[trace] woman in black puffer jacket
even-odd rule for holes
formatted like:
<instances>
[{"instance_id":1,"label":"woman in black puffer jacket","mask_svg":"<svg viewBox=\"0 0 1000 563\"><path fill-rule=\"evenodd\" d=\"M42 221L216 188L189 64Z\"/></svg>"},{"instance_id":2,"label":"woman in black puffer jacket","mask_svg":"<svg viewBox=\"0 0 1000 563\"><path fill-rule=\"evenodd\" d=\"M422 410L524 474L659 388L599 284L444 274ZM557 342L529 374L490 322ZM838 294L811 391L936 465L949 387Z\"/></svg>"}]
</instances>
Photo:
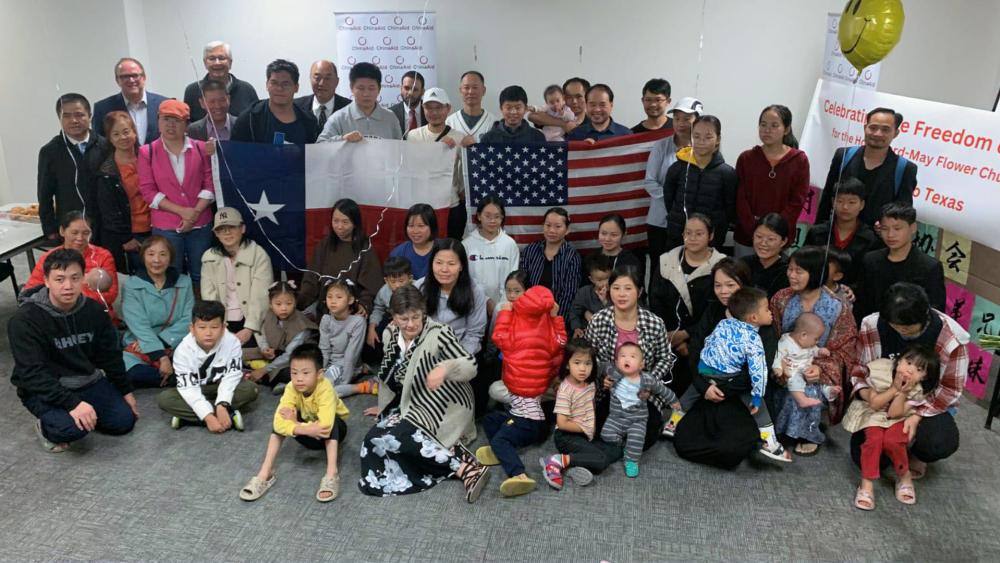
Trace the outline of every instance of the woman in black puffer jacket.
<instances>
[{"instance_id":1,"label":"woman in black puffer jacket","mask_svg":"<svg viewBox=\"0 0 1000 563\"><path fill-rule=\"evenodd\" d=\"M719 250L723 246L729 227L735 220L737 177L734 169L725 162L719 150L721 138L721 122L714 115L703 115L695 121L692 131L692 147L690 151L683 149L678 153L678 160L668 169L664 184L664 202L668 211L667 228L667 251L683 244L683 231L688 215L697 212L707 215L715 228L712 246Z\"/></svg>"}]
</instances>

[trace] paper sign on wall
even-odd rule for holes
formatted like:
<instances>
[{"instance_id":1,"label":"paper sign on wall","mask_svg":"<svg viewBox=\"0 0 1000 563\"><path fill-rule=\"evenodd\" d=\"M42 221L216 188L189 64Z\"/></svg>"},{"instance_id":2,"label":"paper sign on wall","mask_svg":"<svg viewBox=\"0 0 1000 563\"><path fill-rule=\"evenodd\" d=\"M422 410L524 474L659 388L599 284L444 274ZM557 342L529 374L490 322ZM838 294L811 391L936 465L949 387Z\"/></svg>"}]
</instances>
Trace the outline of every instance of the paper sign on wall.
<instances>
[{"instance_id":1,"label":"paper sign on wall","mask_svg":"<svg viewBox=\"0 0 1000 563\"><path fill-rule=\"evenodd\" d=\"M983 350L977 345L971 343L968 345L969 367L964 389L981 401L985 398L991 366L993 358L993 354Z\"/></svg>"},{"instance_id":2,"label":"paper sign on wall","mask_svg":"<svg viewBox=\"0 0 1000 563\"><path fill-rule=\"evenodd\" d=\"M946 230L941 233L941 249L938 257L942 263L945 276L950 279L962 285L967 283L972 251L971 241L967 238Z\"/></svg>"},{"instance_id":3,"label":"paper sign on wall","mask_svg":"<svg viewBox=\"0 0 1000 563\"><path fill-rule=\"evenodd\" d=\"M796 227L793 240L790 246L790 250L795 250L802 247L805 244L806 236L811 225L801 222L796 225Z\"/></svg>"},{"instance_id":4,"label":"paper sign on wall","mask_svg":"<svg viewBox=\"0 0 1000 563\"><path fill-rule=\"evenodd\" d=\"M966 330L970 329L971 321L976 300L975 294L963 287L955 283L949 281L945 283L946 289L946 310L944 312Z\"/></svg>"},{"instance_id":5,"label":"paper sign on wall","mask_svg":"<svg viewBox=\"0 0 1000 563\"><path fill-rule=\"evenodd\" d=\"M939 227L921 222L918 222L918 229L914 236L913 243L915 247L929 256L937 259L937 249L941 231Z\"/></svg>"},{"instance_id":6,"label":"paper sign on wall","mask_svg":"<svg viewBox=\"0 0 1000 563\"><path fill-rule=\"evenodd\" d=\"M989 335L993 336L1000 335L1000 306L985 298L977 295L970 325L970 333L972 340L976 340L980 336L985 335Z\"/></svg>"},{"instance_id":7,"label":"paper sign on wall","mask_svg":"<svg viewBox=\"0 0 1000 563\"><path fill-rule=\"evenodd\" d=\"M817 217L818 206L820 199L820 189L810 185L807 192L801 213L798 219L798 223L804 223L812 225L817 223ZM818 222L822 222L827 219L822 217Z\"/></svg>"}]
</instances>

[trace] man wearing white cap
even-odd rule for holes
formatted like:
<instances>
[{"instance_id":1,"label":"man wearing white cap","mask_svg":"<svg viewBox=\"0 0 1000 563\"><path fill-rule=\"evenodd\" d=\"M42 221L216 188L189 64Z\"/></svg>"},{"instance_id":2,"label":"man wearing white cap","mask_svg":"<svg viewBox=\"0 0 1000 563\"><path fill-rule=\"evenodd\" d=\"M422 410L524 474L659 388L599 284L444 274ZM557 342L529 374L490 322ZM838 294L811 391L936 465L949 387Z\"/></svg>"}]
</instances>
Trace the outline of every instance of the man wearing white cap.
<instances>
[{"instance_id":1,"label":"man wearing white cap","mask_svg":"<svg viewBox=\"0 0 1000 563\"><path fill-rule=\"evenodd\" d=\"M659 276L658 267L660 255L667 251L666 244L667 211L665 207L663 185L667 170L677 159L676 154L678 150L691 145L691 131L694 120L704 112L702 103L694 97L684 97L678 101L676 105L666 112L672 117L674 135L660 140L651 148L647 162L644 186L651 198L647 221L648 254L651 262L650 288L658 281Z\"/></svg>"},{"instance_id":2,"label":"man wearing white cap","mask_svg":"<svg viewBox=\"0 0 1000 563\"><path fill-rule=\"evenodd\" d=\"M452 108L449 97L444 89L436 87L425 91L422 97L423 116L427 124L407 132L404 137L407 141L440 142L446 145L456 152L456 158L453 179L453 189L451 197L447 232L449 237L461 241L468 220L466 210L462 202L464 195L464 186L461 163L460 145L466 134L445 123Z\"/></svg>"}]
</instances>

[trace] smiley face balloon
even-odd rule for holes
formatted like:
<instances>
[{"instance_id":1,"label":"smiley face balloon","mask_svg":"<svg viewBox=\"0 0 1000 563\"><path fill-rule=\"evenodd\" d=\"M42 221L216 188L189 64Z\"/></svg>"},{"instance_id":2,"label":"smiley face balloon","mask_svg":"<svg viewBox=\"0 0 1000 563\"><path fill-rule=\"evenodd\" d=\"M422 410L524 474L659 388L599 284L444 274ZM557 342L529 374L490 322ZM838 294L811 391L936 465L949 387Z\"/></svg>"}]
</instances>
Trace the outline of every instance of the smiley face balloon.
<instances>
[{"instance_id":1,"label":"smiley face balloon","mask_svg":"<svg viewBox=\"0 0 1000 563\"><path fill-rule=\"evenodd\" d=\"M880 61L894 48L901 36L905 18L901 0L848 0L839 21L838 40L842 53L860 73L864 68Z\"/></svg>"}]
</instances>

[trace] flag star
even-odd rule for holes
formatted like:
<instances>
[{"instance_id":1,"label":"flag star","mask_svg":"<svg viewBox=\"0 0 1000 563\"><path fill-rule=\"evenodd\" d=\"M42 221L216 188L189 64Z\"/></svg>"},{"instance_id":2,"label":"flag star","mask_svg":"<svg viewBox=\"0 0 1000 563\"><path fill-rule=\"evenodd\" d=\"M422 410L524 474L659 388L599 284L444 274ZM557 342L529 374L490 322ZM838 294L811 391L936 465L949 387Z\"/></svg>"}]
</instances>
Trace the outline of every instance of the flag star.
<instances>
[{"instance_id":1,"label":"flag star","mask_svg":"<svg viewBox=\"0 0 1000 563\"><path fill-rule=\"evenodd\" d=\"M479 177L479 173L477 172L473 172L472 174L473 178L477 178Z\"/></svg>"},{"instance_id":2,"label":"flag star","mask_svg":"<svg viewBox=\"0 0 1000 563\"><path fill-rule=\"evenodd\" d=\"M537 173L538 169L538 168L533 166L531 169L532 173Z\"/></svg>"},{"instance_id":3,"label":"flag star","mask_svg":"<svg viewBox=\"0 0 1000 563\"><path fill-rule=\"evenodd\" d=\"M540 153L545 154L547 153L547 149L544 147L543 146L540 150Z\"/></svg>"},{"instance_id":4,"label":"flag star","mask_svg":"<svg viewBox=\"0 0 1000 563\"><path fill-rule=\"evenodd\" d=\"M530 148L526 146L525 146L523 147L522 148L522 152L528 153L530 150Z\"/></svg>"},{"instance_id":5,"label":"flag star","mask_svg":"<svg viewBox=\"0 0 1000 563\"><path fill-rule=\"evenodd\" d=\"M555 171L555 167L551 166L549 166L548 169L549 172L553 172Z\"/></svg>"},{"instance_id":6,"label":"flag star","mask_svg":"<svg viewBox=\"0 0 1000 563\"><path fill-rule=\"evenodd\" d=\"M494 148L493 146L489 146L488 148L487 146L487 151L492 153L493 151L494 153Z\"/></svg>"},{"instance_id":7,"label":"flag star","mask_svg":"<svg viewBox=\"0 0 1000 563\"><path fill-rule=\"evenodd\" d=\"M512 147L508 146L505 147L505 152L510 152L512 151Z\"/></svg>"},{"instance_id":8,"label":"flag star","mask_svg":"<svg viewBox=\"0 0 1000 563\"><path fill-rule=\"evenodd\" d=\"M255 204L247 202L248 207L252 210L256 222L259 222L266 217L276 225L280 225L274 213L286 206L283 204L272 204L268 201L266 192L262 192L259 202Z\"/></svg>"}]
</instances>

